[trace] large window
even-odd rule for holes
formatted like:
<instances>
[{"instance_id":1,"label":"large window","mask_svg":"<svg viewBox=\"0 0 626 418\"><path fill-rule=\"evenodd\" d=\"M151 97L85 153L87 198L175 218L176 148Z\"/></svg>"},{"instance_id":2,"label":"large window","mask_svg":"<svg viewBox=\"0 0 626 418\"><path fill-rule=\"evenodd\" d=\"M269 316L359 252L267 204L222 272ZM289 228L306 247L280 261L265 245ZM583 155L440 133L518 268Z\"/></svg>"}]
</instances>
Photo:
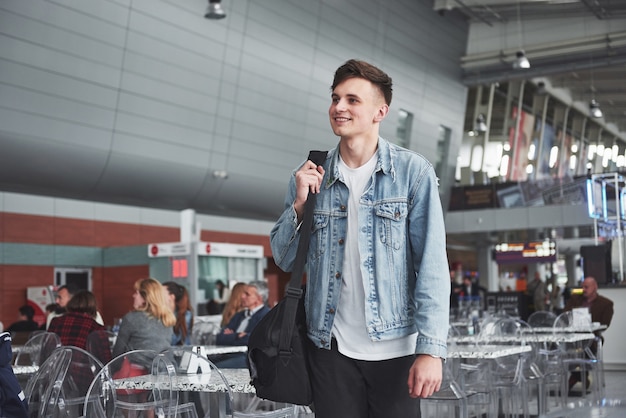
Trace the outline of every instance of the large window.
<instances>
[{"instance_id":1,"label":"large window","mask_svg":"<svg viewBox=\"0 0 626 418\"><path fill-rule=\"evenodd\" d=\"M439 178L443 178L445 176L448 165L447 163L449 151L451 134L451 129L447 127L440 125L439 128L437 142L437 151L435 165L435 169L436 173Z\"/></svg>"},{"instance_id":2,"label":"large window","mask_svg":"<svg viewBox=\"0 0 626 418\"><path fill-rule=\"evenodd\" d=\"M405 148L409 148L410 142L410 136L412 128L413 114L405 110L401 109L399 111L398 124L396 134L397 140L397 144Z\"/></svg>"},{"instance_id":3,"label":"large window","mask_svg":"<svg viewBox=\"0 0 626 418\"><path fill-rule=\"evenodd\" d=\"M199 289L204 290L206 299L212 299L216 280L220 280L224 283L229 284L232 288L232 284L238 282L249 282L259 279L258 274L258 259L252 258L222 257L214 256L200 256L198 266L198 285ZM198 300L202 302L202 294Z\"/></svg>"}]
</instances>

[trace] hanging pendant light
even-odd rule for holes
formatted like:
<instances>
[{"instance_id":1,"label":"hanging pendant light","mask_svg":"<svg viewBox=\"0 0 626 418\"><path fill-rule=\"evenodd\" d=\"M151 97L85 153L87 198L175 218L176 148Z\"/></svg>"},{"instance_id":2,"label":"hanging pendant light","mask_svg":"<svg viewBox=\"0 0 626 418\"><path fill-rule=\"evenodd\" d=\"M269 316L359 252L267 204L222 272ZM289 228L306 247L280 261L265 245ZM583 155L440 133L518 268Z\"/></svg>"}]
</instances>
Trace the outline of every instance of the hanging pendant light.
<instances>
[{"instance_id":1,"label":"hanging pendant light","mask_svg":"<svg viewBox=\"0 0 626 418\"><path fill-rule=\"evenodd\" d=\"M592 99L589 104L590 114L593 118L601 118L603 117L603 113L601 109L600 108L599 103L594 99Z\"/></svg>"},{"instance_id":2,"label":"hanging pendant light","mask_svg":"<svg viewBox=\"0 0 626 418\"><path fill-rule=\"evenodd\" d=\"M512 65L514 69L526 69L530 68L530 63L528 59L522 46L523 42L522 37L522 27L521 20L520 3L518 0L517 5L517 15L518 29L519 45L519 49L516 53L516 57Z\"/></svg>"},{"instance_id":3,"label":"hanging pendant light","mask_svg":"<svg viewBox=\"0 0 626 418\"><path fill-rule=\"evenodd\" d=\"M221 0L209 0L209 4L205 13L204 17L208 19L222 19L226 17L226 14L224 10L221 5Z\"/></svg>"},{"instance_id":4,"label":"hanging pendant light","mask_svg":"<svg viewBox=\"0 0 626 418\"><path fill-rule=\"evenodd\" d=\"M516 58L513 63L513 68L516 69L526 69L530 68L530 63L528 59L525 54L525 50L520 50L516 52Z\"/></svg>"},{"instance_id":5,"label":"hanging pendant light","mask_svg":"<svg viewBox=\"0 0 626 418\"><path fill-rule=\"evenodd\" d=\"M486 122L485 115L481 113L477 115L477 116L474 127L474 131L479 132L477 133L482 133L486 132L488 128Z\"/></svg>"}]
</instances>

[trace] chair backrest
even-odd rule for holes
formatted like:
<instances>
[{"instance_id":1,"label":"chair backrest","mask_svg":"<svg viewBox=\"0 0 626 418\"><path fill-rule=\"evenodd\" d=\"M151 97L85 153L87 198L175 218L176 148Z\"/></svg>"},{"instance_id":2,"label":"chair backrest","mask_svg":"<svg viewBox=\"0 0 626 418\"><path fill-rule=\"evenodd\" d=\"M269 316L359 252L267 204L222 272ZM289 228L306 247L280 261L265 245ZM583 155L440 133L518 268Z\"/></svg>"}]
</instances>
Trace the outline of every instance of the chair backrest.
<instances>
[{"instance_id":1,"label":"chair backrest","mask_svg":"<svg viewBox=\"0 0 626 418\"><path fill-rule=\"evenodd\" d=\"M567 328L573 326L573 319L572 312L570 311L565 311L557 316L554 321L552 326L556 329L557 328Z\"/></svg>"},{"instance_id":2,"label":"chair backrest","mask_svg":"<svg viewBox=\"0 0 626 418\"><path fill-rule=\"evenodd\" d=\"M194 351L192 347L186 346L174 346L169 349L161 353L174 364L176 376L174 386L175 390L183 391L190 388L202 392L215 392L224 397L224 401L221 406L227 410L231 410L233 403L233 395L228 381L220 369L206 357ZM211 411L211 407L219 407L211 403L203 405L210 410L196 410L197 416L218 416L219 412ZM184 410L182 412L179 406L176 406L175 414L181 415ZM203 407L199 405L196 405L198 409Z\"/></svg>"},{"instance_id":3,"label":"chair backrest","mask_svg":"<svg viewBox=\"0 0 626 418\"><path fill-rule=\"evenodd\" d=\"M540 327L548 327L548 328L553 326L557 316L555 313L548 311L536 311L529 315L527 323L531 326L535 328Z\"/></svg>"},{"instance_id":4,"label":"chair backrest","mask_svg":"<svg viewBox=\"0 0 626 418\"><path fill-rule=\"evenodd\" d=\"M532 328L524 321L517 318L510 317L500 319L494 324L493 329L492 341L498 344L517 345L523 348L530 345L530 350L522 353L516 356L504 356L496 359L496 363L497 367L495 371L501 375L507 375L514 379L520 379L536 371L535 366L540 347ZM482 336L483 340L479 343L484 343L487 336ZM481 340L481 335L478 339Z\"/></svg>"},{"instance_id":5,"label":"chair backrest","mask_svg":"<svg viewBox=\"0 0 626 418\"><path fill-rule=\"evenodd\" d=\"M583 357L586 355L595 358L595 355L591 352L590 348L595 340L583 340L585 341L569 342L561 342L556 344L564 356L569 357ZM574 317L572 311L566 311L557 316L554 322L553 329L553 333L566 332L572 332L572 328L575 328Z\"/></svg>"},{"instance_id":6,"label":"chair backrest","mask_svg":"<svg viewBox=\"0 0 626 418\"><path fill-rule=\"evenodd\" d=\"M24 391L29 408L29 417L46 417L46 408L50 403L50 399L57 397L61 382L68 369L71 359L71 352L62 348L56 348L39 367L36 373L29 378Z\"/></svg>"},{"instance_id":7,"label":"chair backrest","mask_svg":"<svg viewBox=\"0 0 626 418\"><path fill-rule=\"evenodd\" d=\"M176 370L175 389L183 389L192 386L197 390L215 392L225 398L225 410L232 410L232 418L297 418L297 410L295 405L274 402L260 399L253 394L244 394L240 393L234 394L228 381L220 369L213 364L209 359L193 351L192 347L174 347L161 353L175 364ZM218 416L220 411L207 410L209 411L197 411L199 416ZM213 407L210 402L207 407Z\"/></svg>"},{"instance_id":8,"label":"chair backrest","mask_svg":"<svg viewBox=\"0 0 626 418\"><path fill-rule=\"evenodd\" d=\"M105 330L100 330L96 331L92 331L87 337L86 342L86 350L91 353L96 357L104 364L108 363L112 358L112 351L117 335L111 331Z\"/></svg>"},{"instance_id":9,"label":"chair backrest","mask_svg":"<svg viewBox=\"0 0 626 418\"><path fill-rule=\"evenodd\" d=\"M191 338L191 345L214 345L216 335L219 331L219 324L212 322L196 322L193 327Z\"/></svg>"},{"instance_id":10,"label":"chair backrest","mask_svg":"<svg viewBox=\"0 0 626 418\"><path fill-rule=\"evenodd\" d=\"M169 412L177 402L177 394L172 391L172 380L175 375L174 365L165 355L149 350L133 350L116 357L106 364L102 368L95 376L85 396L85 417L114 417L127 415L133 411L151 411L145 413L169 417Z\"/></svg>"},{"instance_id":11,"label":"chair backrest","mask_svg":"<svg viewBox=\"0 0 626 418\"><path fill-rule=\"evenodd\" d=\"M28 365L37 366L41 365L56 348L61 346L61 342L60 338L57 334L49 332L42 332L34 335L28 339L15 358L14 364L19 365Z\"/></svg>"},{"instance_id":12,"label":"chair backrest","mask_svg":"<svg viewBox=\"0 0 626 418\"><path fill-rule=\"evenodd\" d=\"M102 369L103 365L94 355L78 347L72 346L63 346L57 349L64 352L67 366L62 368L56 378L55 384L50 396L41 416L54 418L59 417L83 416L83 406L88 388L98 372Z\"/></svg>"}]
</instances>

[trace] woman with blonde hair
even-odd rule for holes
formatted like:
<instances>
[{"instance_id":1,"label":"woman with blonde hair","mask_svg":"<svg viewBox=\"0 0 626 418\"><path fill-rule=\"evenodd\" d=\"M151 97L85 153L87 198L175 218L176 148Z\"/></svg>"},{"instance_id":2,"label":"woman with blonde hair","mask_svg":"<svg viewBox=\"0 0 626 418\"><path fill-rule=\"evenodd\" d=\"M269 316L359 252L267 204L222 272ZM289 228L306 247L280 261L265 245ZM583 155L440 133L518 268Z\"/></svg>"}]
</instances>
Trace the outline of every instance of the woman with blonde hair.
<instances>
[{"instance_id":1,"label":"woman with blonde hair","mask_svg":"<svg viewBox=\"0 0 626 418\"><path fill-rule=\"evenodd\" d=\"M244 308L241 301L241 296L246 289L246 283L238 282L233 287L230 293L230 296L222 312L221 328L224 328L230 321L235 314L240 311Z\"/></svg>"},{"instance_id":2,"label":"woman with blonde hair","mask_svg":"<svg viewBox=\"0 0 626 418\"><path fill-rule=\"evenodd\" d=\"M113 357L132 350L145 349L160 352L171 347L171 340L176 319L168 304L165 291L160 282L153 278L146 278L135 281L133 297L133 310L125 315L122 319L113 352Z\"/></svg>"}]
</instances>

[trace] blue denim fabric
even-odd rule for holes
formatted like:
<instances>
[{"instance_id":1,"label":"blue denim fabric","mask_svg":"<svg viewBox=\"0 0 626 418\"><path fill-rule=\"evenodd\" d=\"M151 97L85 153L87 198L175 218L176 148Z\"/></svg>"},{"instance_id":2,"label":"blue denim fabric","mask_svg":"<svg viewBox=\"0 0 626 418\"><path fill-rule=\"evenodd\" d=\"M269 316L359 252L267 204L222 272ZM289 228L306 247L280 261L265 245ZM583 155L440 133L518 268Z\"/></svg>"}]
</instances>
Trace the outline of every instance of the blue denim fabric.
<instances>
[{"instance_id":1,"label":"blue denim fabric","mask_svg":"<svg viewBox=\"0 0 626 418\"><path fill-rule=\"evenodd\" d=\"M415 352L447 357L446 343L449 320L449 306L450 284L445 231L437 179L432 165L419 154L394 145L379 137L378 148L378 161L373 176L360 200L358 219L360 227L359 246L366 299L366 320L368 334L373 341L395 339L419 332ZM309 338L320 348L330 348L332 326L340 295L347 217L348 189L342 181L338 168L338 147L329 152L324 165L325 175L315 208L307 266L307 290L305 300ZM292 269L298 245L299 232L293 205L295 198L295 175L292 175L285 201L285 210L271 231L270 239L274 258L278 266L286 272Z\"/></svg>"}]
</instances>

